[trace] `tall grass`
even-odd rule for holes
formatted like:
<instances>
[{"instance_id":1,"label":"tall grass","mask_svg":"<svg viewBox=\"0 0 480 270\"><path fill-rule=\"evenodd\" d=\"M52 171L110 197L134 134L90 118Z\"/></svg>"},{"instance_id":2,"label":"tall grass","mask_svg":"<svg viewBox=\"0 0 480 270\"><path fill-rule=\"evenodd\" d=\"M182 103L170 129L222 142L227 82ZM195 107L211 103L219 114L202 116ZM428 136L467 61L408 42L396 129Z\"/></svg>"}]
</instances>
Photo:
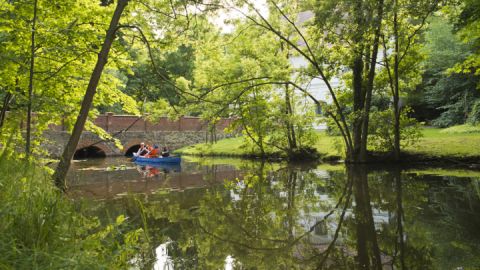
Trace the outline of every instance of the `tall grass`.
<instances>
[{"instance_id":1,"label":"tall grass","mask_svg":"<svg viewBox=\"0 0 480 270\"><path fill-rule=\"evenodd\" d=\"M128 268L131 260L146 249L145 235L141 229L131 229L123 216L119 216L113 224L101 225L98 218L85 216L79 210L78 206L55 188L49 175L45 169L30 162L21 161L2 153L0 160L0 269L121 269Z\"/></svg>"}]
</instances>

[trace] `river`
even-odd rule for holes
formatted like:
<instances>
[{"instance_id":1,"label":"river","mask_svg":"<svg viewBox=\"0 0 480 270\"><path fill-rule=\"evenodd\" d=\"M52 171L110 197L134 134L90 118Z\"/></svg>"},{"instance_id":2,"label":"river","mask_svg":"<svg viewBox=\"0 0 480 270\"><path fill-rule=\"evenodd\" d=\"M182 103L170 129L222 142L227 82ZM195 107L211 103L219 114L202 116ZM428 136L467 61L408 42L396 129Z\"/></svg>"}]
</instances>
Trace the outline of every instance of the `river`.
<instances>
[{"instance_id":1,"label":"river","mask_svg":"<svg viewBox=\"0 0 480 270\"><path fill-rule=\"evenodd\" d=\"M480 269L480 172L435 168L415 168L332 165L327 164L294 166L281 163L269 163L248 160L209 158L183 158L181 166L163 167L137 166L124 157L75 161L68 177L71 197L91 203L91 212L103 219L124 214L132 224L145 227L155 248L149 261L145 260L140 268L167 269Z\"/></svg>"}]
</instances>

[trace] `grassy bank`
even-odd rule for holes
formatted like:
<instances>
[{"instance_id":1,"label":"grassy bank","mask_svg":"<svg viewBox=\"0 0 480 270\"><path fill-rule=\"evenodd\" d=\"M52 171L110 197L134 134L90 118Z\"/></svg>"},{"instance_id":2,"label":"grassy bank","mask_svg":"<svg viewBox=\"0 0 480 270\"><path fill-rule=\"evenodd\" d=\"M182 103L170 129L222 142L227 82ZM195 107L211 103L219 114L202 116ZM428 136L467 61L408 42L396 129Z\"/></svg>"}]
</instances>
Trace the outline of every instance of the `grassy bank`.
<instances>
[{"instance_id":1,"label":"grassy bank","mask_svg":"<svg viewBox=\"0 0 480 270\"><path fill-rule=\"evenodd\" d=\"M123 216L117 217L107 224L101 224L97 217L82 214L82 207L77 203L72 202L66 195L59 192L45 168L26 162L3 156L0 159L0 233L0 269L125 269L130 267L130 260L138 255L145 246L143 231L131 227Z\"/></svg>"},{"instance_id":2,"label":"grassy bank","mask_svg":"<svg viewBox=\"0 0 480 270\"><path fill-rule=\"evenodd\" d=\"M214 144L207 144L203 143L189 146L176 150L175 153L184 155L201 156L212 156L235 157L251 158L260 156L260 152L251 151L249 148L243 147L243 137L236 137L221 140ZM337 150L336 146L340 138L336 137L328 136L322 131L315 146L323 158L328 159L338 159L342 156L341 152ZM278 157L282 155L280 152L269 150L266 154L273 157Z\"/></svg>"},{"instance_id":3,"label":"grassy bank","mask_svg":"<svg viewBox=\"0 0 480 270\"><path fill-rule=\"evenodd\" d=\"M421 131L424 135L416 145L408 147L403 150L410 155L423 156L429 158L446 158L459 159L463 158L472 159L480 158L480 129L478 132L472 131L469 128L467 133L464 128L451 128L447 129L425 128ZM252 152L247 149L242 147L243 141L241 137L227 139L221 140L215 144L198 144L182 148L176 151L176 153L188 155L220 156L241 157L246 157L259 156L259 153ZM339 150L342 143L341 138L337 136L330 136L323 132L319 132L319 138L315 147L321 155L323 159L331 160L343 158L343 151Z\"/></svg>"}]
</instances>

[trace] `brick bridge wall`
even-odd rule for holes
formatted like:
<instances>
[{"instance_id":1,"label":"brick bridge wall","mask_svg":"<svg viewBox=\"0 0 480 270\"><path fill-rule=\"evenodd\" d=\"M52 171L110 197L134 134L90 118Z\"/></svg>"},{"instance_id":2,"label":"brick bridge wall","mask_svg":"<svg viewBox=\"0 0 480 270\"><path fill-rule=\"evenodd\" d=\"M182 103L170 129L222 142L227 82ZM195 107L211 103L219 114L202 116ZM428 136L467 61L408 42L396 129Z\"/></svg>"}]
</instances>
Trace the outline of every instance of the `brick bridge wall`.
<instances>
[{"instance_id":1,"label":"brick bridge wall","mask_svg":"<svg viewBox=\"0 0 480 270\"><path fill-rule=\"evenodd\" d=\"M198 143L205 142L209 135L208 130L208 125L198 117L182 117L175 121L171 121L164 117L153 123L137 116L125 115L114 115L109 113L98 116L94 123L113 135L116 134L115 138L119 139L124 149L119 149L111 142L101 141L97 135L87 131L83 132L76 150L90 146L93 144L104 152L107 156L120 155L124 155L129 148L144 142L150 144L157 144L160 146L166 146L173 150L185 146ZM70 135L65 129L63 125L56 126L52 125L44 134L48 141L43 145L53 158L60 156L64 147L67 143ZM223 131L234 119L221 119L216 126L216 138L221 139L226 137Z\"/></svg>"}]
</instances>

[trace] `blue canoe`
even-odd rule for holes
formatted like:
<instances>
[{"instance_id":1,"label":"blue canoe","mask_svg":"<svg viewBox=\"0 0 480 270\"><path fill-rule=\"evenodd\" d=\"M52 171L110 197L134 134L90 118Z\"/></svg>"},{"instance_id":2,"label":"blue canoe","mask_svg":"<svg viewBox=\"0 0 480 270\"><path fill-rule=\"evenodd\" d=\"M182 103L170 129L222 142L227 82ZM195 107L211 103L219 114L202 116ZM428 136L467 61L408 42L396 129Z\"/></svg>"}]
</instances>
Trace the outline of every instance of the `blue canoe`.
<instances>
[{"instance_id":1,"label":"blue canoe","mask_svg":"<svg viewBox=\"0 0 480 270\"><path fill-rule=\"evenodd\" d=\"M144 163L159 164L180 164L181 162L181 158L179 157L172 157L154 158L136 157L132 157L132 161Z\"/></svg>"}]
</instances>

